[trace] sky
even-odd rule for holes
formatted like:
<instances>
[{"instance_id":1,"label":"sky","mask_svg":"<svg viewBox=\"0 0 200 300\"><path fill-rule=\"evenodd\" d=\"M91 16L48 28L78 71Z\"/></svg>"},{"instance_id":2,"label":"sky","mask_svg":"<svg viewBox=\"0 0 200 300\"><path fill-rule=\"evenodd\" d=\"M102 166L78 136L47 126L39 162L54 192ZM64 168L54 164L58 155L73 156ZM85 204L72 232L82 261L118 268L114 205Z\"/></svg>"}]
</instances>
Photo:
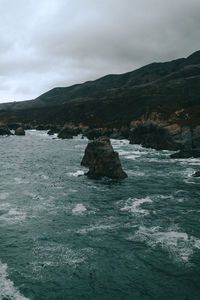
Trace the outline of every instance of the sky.
<instances>
[{"instance_id":1,"label":"sky","mask_svg":"<svg viewBox=\"0 0 200 300\"><path fill-rule=\"evenodd\" d=\"M6 102L33 99L52 88L59 86L67 86L89 80L93 80L106 74L121 73L130 71L152 62L165 61L187 56L200 49L200 0L60 0L0 0L0 102Z\"/></svg>"}]
</instances>

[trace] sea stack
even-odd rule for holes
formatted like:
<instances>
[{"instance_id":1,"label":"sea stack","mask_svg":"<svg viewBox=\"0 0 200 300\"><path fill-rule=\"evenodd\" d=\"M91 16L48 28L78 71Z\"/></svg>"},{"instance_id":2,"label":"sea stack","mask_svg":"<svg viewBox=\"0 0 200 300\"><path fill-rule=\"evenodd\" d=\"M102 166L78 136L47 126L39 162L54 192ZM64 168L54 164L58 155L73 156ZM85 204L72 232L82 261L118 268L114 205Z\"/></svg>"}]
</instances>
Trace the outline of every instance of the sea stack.
<instances>
[{"instance_id":1,"label":"sea stack","mask_svg":"<svg viewBox=\"0 0 200 300\"><path fill-rule=\"evenodd\" d=\"M82 160L81 165L89 167L89 171L85 174L92 178L107 177L115 179L119 178L125 178L128 176L127 175L123 170L120 162L118 153L114 151L112 146L108 137L102 136L92 142L89 142L86 148L84 156Z\"/></svg>"}]
</instances>

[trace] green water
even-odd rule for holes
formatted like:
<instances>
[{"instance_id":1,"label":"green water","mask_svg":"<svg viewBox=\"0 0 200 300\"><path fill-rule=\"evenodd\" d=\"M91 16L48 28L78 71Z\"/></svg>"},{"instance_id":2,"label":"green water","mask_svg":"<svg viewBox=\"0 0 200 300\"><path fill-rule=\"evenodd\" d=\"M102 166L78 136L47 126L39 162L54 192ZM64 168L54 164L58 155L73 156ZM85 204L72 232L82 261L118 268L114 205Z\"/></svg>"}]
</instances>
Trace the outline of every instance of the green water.
<instances>
[{"instance_id":1,"label":"green water","mask_svg":"<svg viewBox=\"0 0 200 300\"><path fill-rule=\"evenodd\" d=\"M0 194L0 300L21 300L25 299L40 300L57 300L77 299L86 300L123 299L200 299L200 179L190 175L200 168L200 159L173 160L169 159L170 152L146 149L136 145L129 145L127 141L112 141L114 148L119 152L122 164L129 177L124 180L92 180L80 175L87 169L79 166L87 141L80 138L69 140L60 140L51 138L44 132L29 131L25 137L0 137L0 162L1 177Z\"/></svg>"}]
</instances>

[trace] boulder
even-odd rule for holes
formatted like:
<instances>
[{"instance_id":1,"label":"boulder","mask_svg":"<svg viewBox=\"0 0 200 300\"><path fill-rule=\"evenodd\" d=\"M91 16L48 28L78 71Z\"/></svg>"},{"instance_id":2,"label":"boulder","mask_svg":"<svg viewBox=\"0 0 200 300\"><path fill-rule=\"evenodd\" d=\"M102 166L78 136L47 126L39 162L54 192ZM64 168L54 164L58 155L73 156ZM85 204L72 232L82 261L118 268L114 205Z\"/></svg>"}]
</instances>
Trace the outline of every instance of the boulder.
<instances>
[{"instance_id":1,"label":"boulder","mask_svg":"<svg viewBox=\"0 0 200 300\"><path fill-rule=\"evenodd\" d=\"M191 176L196 177L200 177L200 171L198 171L196 172Z\"/></svg>"},{"instance_id":2,"label":"boulder","mask_svg":"<svg viewBox=\"0 0 200 300\"><path fill-rule=\"evenodd\" d=\"M65 139L70 139L74 137L72 136L76 136L82 132L81 128L71 125L67 124L59 131L58 136L58 138Z\"/></svg>"},{"instance_id":3,"label":"boulder","mask_svg":"<svg viewBox=\"0 0 200 300\"><path fill-rule=\"evenodd\" d=\"M89 172L85 174L91 177L96 178L105 176L111 178L125 178L128 176L127 175L123 170L120 162L118 153L114 151L112 146L108 137L103 136L87 144L84 156L82 160L81 165L90 167L89 168Z\"/></svg>"},{"instance_id":4,"label":"boulder","mask_svg":"<svg viewBox=\"0 0 200 300\"><path fill-rule=\"evenodd\" d=\"M15 135L22 136L24 136L25 135L25 131L23 127L18 127L15 131Z\"/></svg>"},{"instance_id":5,"label":"boulder","mask_svg":"<svg viewBox=\"0 0 200 300\"><path fill-rule=\"evenodd\" d=\"M72 129L68 127L63 127L58 134L58 138L65 139L72 139L73 137L73 129Z\"/></svg>"},{"instance_id":6,"label":"boulder","mask_svg":"<svg viewBox=\"0 0 200 300\"><path fill-rule=\"evenodd\" d=\"M55 126L57 125L53 126L50 126L50 127L47 133L49 135L54 135L55 133L59 133L61 130L60 126Z\"/></svg>"},{"instance_id":7,"label":"boulder","mask_svg":"<svg viewBox=\"0 0 200 300\"><path fill-rule=\"evenodd\" d=\"M1 124L0 125L0 135L12 135L12 134L7 125Z\"/></svg>"}]
</instances>

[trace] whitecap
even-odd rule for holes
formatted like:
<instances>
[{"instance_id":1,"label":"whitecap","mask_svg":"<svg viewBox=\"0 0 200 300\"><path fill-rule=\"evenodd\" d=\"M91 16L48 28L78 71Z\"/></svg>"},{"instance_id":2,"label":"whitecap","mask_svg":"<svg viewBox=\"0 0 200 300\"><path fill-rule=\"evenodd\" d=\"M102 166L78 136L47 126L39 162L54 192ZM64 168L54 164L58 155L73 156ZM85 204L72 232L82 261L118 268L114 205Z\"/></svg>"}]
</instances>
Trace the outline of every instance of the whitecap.
<instances>
[{"instance_id":1,"label":"whitecap","mask_svg":"<svg viewBox=\"0 0 200 300\"><path fill-rule=\"evenodd\" d=\"M84 171L80 170L77 171L73 173L74 172L69 172L68 175L71 176L78 177L84 175Z\"/></svg>"},{"instance_id":2,"label":"whitecap","mask_svg":"<svg viewBox=\"0 0 200 300\"><path fill-rule=\"evenodd\" d=\"M41 177L41 178L46 180L50 178L46 175L42 174Z\"/></svg>"},{"instance_id":3,"label":"whitecap","mask_svg":"<svg viewBox=\"0 0 200 300\"><path fill-rule=\"evenodd\" d=\"M154 227L148 228L141 225L138 230L133 237L129 237L129 239L134 240L139 240L147 243L150 247L154 248L160 246L165 250L167 250L172 257L177 261L188 262L189 258L193 253L195 249L200 249L200 240L195 237L191 236L184 232L176 231L179 229L168 228L168 231L162 231L160 227Z\"/></svg>"},{"instance_id":4,"label":"whitecap","mask_svg":"<svg viewBox=\"0 0 200 300\"><path fill-rule=\"evenodd\" d=\"M145 172L139 171L135 170L137 171L129 170L127 172L129 175L138 176L136 177L141 176L146 176Z\"/></svg>"},{"instance_id":5,"label":"whitecap","mask_svg":"<svg viewBox=\"0 0 200 300\"><path fill-rule=\"evenodd\" d=\"M121 211L130 211L131 213L138 214L143 214L145 215L149 213L147 210L141 208L140 206L144 203L152 203L152 200L148 197L140 199L136 198L129 198L126 202L125 206L122 209L121 207Z\"/></svg>"},{"instance_id":6,"label":"whitecap","mask_svg":"<svg viewBox=\"0 0 200 300\"><path fill-rule=\"evenodd\" d=\"M80 215L87 210L83 204L78 204L72 209L72 213L76 215Z\"/></svg>"},{"instance_id":7,"label":"whitecap","mask_svg":"<svg viewBox=\"0 0 200 300\"><path fill-rule=\"evenodd\" d=\"M73 251L70 249L66 249L62 256L63 262L68 264L69 265L74 265L79 264L85 261L85 256L81 253L77 253Z\"/></svg>"},{"instance_id":8,"label":"whitecap","mask_svg":"<svg viewBox=\"0 0 200 300\"><path fill-rule=\"evenodd\" d=\"M145 158L145 160L147 160L149 162L159 162L160 164L161 160L158 158Z\"/></svg>"},{"instance_id":9,"label":"whitecap","mask_svg":"<svg viewBox=\"0 0 200 300\"><path fill-rule=\"evenodd\" d=\"M30 181L20 178L17 177L15 178L14 179L17 185L18 184L28 184L29 182Z\"/></svg>"},{"instance_id":10,"label":"whitecap","mask_svg":"<svg viewBox=\"0 0 200 300\"><path fill-rule=\"evenodd\" d=\"M183 171L184 178L185 177L192 177L192 176L195 172L196 171L192 168L187 168L187 169Z\"/></svg>"},{"instance_id":11,"label":"whitecap","mask_svg":"<svg viewBox=\"0 0 200 300\"><path fill-rule=\"evenodd\" d=\"M189 179L184 179L184 182L188 184L198 184L199 186L199 181L192 181L190 180L193 178ZM194 180L197 178L197 180L198 178L197 176L196 178L194 177L193 176Z\"/></svg>"},{"instance_id":12,"label":"whitecap","mask_svg":"<svg viewBox=\"0 0 200 300\"><path fill-rule=\"evenodd\" d=\"M6 192L2 193L0 193L0 200L6 200L10 194Z\"/></svg>"},{"instance_id":13,"label":"whitecap","mask_svg":"<svg viewBox=\"0 0 200 300\"><path fill-rule=\"evenodd\" d=\"M119 224L111 225L102 224L98 224L96 225L92 225L88 227L82 228L76 231L76 233L85 234L90 233L88 232L99 231L113 229L117 227L118 225Z\"/></svg>"},{"instance_id":14,"label":"whitecap","mask_svg":"<svg viewBox=\"0 0 200 300\"><path fill-rule=\"evenodd\" d=\"M181 159L177 160L179 161L181 165L196 165L194 166L199 165L200 165L200 159L198 158L186 158L185 159Z\"/></svg>"},{"instance_id":15,"label":"whitecap","mask_svg":"<svg viewBox=\"0 0 200 300\"><path fill-rule=\"evenodd\" d=\"M118 152L120 156L129 155L130 153L130 151L118 150Z\"/></svg>"},{"instance_id":16,"label":"whitecap","mask_svg":"<svg viewBox=\"0 0 200 300\"><path fill-rule=\"evenodd\" d=\"M114 148L118 147L125 146L129 145L129 140L125 139L120 139L122 140L116 139L110 139L111 141L111 143L113 147Z\"/></svg>"},{"instance_id":17,"label":"whitecap","mask_svg":"<svg viewBox=\"0 0 200 300\"><path fill-rule=\"evenodd\" d=\"M85 147L85 143L84 145L80 144L79 145L75 145L74 147L75 149L79 149L84 150L86 146Z\"/></svg>"},{"instance_id":18,"label":"whitecap","mask_svg":"<svg viewBox=\"0 0 200 300\"><path fill-rule=\"evenodd\" d=\"M171 199L174 197L171 195L158 195L157 197L161 199Z\"/></svg>"},{"instance_id":19,"label":"whitecap","mask_svg":"<svg viewBox=\"0 0 200 300\"><path fill-rule=\"evenodd\" d=\"M69 189L70 194L71 193L75 193L79 191L74 189L73 189Z\"/></svg>"},{"instance_id":20,"label":"whitecap","mask_svg":"<svg viewBox=\"0 0 200 300\"><path fill-rule=\"evenodd\" d=\"M138 155L132 155L134 154L126 156L124 157L127 159L135 160L141 156Z\"/></svg>"},{"instance_id":21,"label":"whitecap","mask_svg":"<svg viewBox=\"0 0 200 300\"><path fill-rule=\"evenodd\" d=\"M8 210L10 211L7 211L0 216L0 221L7 222L5 223L13 224L18 223L25 220L26 216L26 214L17 210L18 209L12 208L10 209Z\"/></svg>"},{"instance_id":22,"label":"whitecap","mask_svg":"<svg viewBox=\"0 0 200 300\"><path fill-rule=\"evenodd\" d=\"M19 290L15 287L13 282L8 278L7 267L8 269L7 264L3 264L0 260L0 300L6 299L21 300L27 300L29 299L20 294Z\"/></svg>"}]
</instances>

